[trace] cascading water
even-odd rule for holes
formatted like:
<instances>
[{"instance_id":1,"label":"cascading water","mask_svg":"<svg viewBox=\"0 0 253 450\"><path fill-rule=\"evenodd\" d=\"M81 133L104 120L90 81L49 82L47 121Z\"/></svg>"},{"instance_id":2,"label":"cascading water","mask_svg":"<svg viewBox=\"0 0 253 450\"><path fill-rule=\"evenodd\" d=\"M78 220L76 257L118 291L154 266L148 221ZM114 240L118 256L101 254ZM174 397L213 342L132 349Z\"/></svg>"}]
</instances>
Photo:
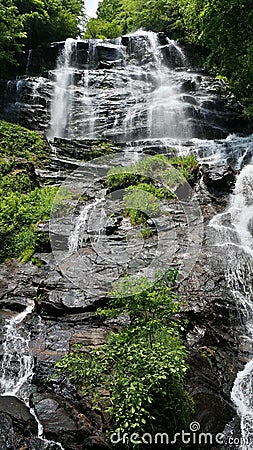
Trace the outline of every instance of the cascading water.
<instances>
[{"instance_id":1,"label":"cascading water","mask_svg":"<svg viewBox=\"0 0 253 450\"><path fill-rule=\"evenodd\" d=\"M253 314L251 282L253 247L252 243L253 215L251 200L252 196L253 167L249 164L252 154L252 137L243 138L228 134L234 126L234 112L222 111L220 99L216 110L216 90L219 85L204 75L199 75L188 70L183 52L175 42L150 32L140 31L113 41L92 40L88 41L69 39L64 43L59 44L60 51L56 67L47 78L20 80L9 84L13 96L23 114L25 110L32 112L28 117L29 126L35 120L41 130L49 129L47 136L73 139L100 138L110 138L113 142L128 143L122 158L130 162L136 161L140 153L150 149L154 152L175 147L182 153L194 152L202 162L212 164L228 162L236 171L244 167L238 178L229 209L224 213L215 217L210 225L216 230L217 245L229 249L226 270L228 283L241 310L246 329L245 338L250 345L253 339ZM29 349L29 334L25 335L21 329L22 322L31 311L31 304L25 311L9 321L6 327L1 383L2 395L20 395L26 401L29 395L29 382L33 375L33 358ZM69 254L79 251L85 239L93 238L94 248L98 248L107 218L103 208L103 197L83 207L75 222L68 240ZM253 363L251 360L238 375L232 394L232 398L242 419L242 431L245 442L252 437L253 418L252 383ZM32 111L24 102L31 96ZM250 445L245 444L241 450L251 450ZM98 220L98 225L94 228L92 220ZM43 115L40 97L45 111ZM91 216L95 208L97 215ZM94 235L94 229L98 231L98 236ZM14 357L13 348L18 350ZM51 105L47 112L45 105ZM70 162L66 156L66 166ZM134 248L130 248L129 253L134 252ZM47 117L50 111L50 124ZM70 158L74 159L75 155L71 153Z\"/></svg>"},{"instance_id":2,"label":"cascading water","mask_svg":"<svg viewBox=\"0 0 253 450\"><path fill-rule=\"evenodd\" d=\"M33 357L29 348L29 334L27 337L22 329L22 323L28 315L32 312L34 306L31 302L24 311L10 319L5 328L5 337L3 347L3 357L1 371L2 374L0 379L1 395L16 396L27 402L29 397L29 391L27 391L27 387L29 387L29 383L33 375L34 362Z\"/></svg>"},{"instance_id":3,"label":"cascading water","mask_svg":"<svg viewBox=\"0 0 253 450\"><path fill-rule=\"evenodd\" d=\"M253 264L252 260L253 254L253 167L251 164L244 167L237 179L236 185L231 199L229 208L223 213L215 217L210 224L216 231L216 246L226 253L225 271L228 284L237 303L238 310L245 328L244 343L249 351L249 358L253 358L252 347L253 339L253 270ZM251 359L246 365L243 371L238 374L232 392L231 397L237 409L238 414L241 419L242 441L241 450L251 450L253 439L253 359Z\"/></svg>"},{"instance_id":4,"label":"cascading water","mask_svg":"<svg viewBox=\"0 0 253 450\"><path fill-rule=\"evenodd\" d=\"M62 52L59 56L57 62L57 68L55 72L55 90L51 105L51 121L49 133L49 138L54 137L65 137L67 130L67 126L71 120L73 93L73 83L74 69L72 68L71 61L72 55L75 50L77 40L71 39L67 39Z\"/></svg>"}]
</instances>

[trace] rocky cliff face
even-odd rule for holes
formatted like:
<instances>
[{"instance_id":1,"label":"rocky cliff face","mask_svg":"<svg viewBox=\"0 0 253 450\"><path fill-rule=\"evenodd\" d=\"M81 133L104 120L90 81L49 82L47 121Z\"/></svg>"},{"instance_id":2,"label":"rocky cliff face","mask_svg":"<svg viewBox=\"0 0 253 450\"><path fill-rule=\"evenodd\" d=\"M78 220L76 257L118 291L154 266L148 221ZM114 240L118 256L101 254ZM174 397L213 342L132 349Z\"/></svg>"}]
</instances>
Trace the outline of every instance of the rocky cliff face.
<instances>
[{"instance_id":1,"label":"rocky cliff face","mask_svg":"<svg viewBox=\"0 0 253 450\"><path fill-rule=\"evenodd\" d=\"M108 153L108 139L113 140L110 149L118 153L119 163L124 164L146 155L193 152L200 160L198 180L193 189L192 197L198 204L204 220L204 234L202 247L197 256L194 267L178 287L179 298L188 301L184 315L189 321L185 338L189 351L188 385L196 404L195 419L201 424L201 431L215 434L226 431L227 435L240 433L235 409L230 399L230 393L237 373L244 366L246 354L239 344L239 339L244 330L235 303L224 276L224 254L215 245L215 232L209 224L211 218L225 209L229 193L233 190L237 171L251 159L251 137L228 136L230 132L245 131L248 125L241 118L242 108L225 92L222 84L199 71L195 72L185 66L184 55L178 46L164 37L146 33L114 41L100 42L76 41L55 44L50 51L51 69L40 77L26 77L14 82L9 82L7 96L2 102L2 117L15 120L19 119L22 124L47 132L53 142L51 160L46 170L37 173L45 182L60 184L67 175L79 194L81 181L86 198L80 202L75 212L75 224L82 218L83 234L87 233L86 223L82 215L83 207L97 200L99 192L104 192L104 178L107 168L106 163L100 171L90 163L83 179L81 166L84 162ZM74 280L74 276L79 270L77 259L69 261L69 268L60 264L56 252L35 255L42 263L42 267L10 261L0 266L1 288L0 302L3 308L2 339L4 343L6 332L6 321L24 310L29 302L35 304L32 310L17 327L29 348L29 356L33 362L33 377L28 387L29 404L35 413L36 421L25 406L15 398L1 397L0 412L1 448L56 449L75 450L91 448L108 448L103 437L108 418L92 408L89 399L81 395L63 376L53 379L53 364L77 342L84 348L99 346L114 325L101 322L95 310L106 302L106 294L111 282L122 274L122 268L117 261L106 263L98 252L94 260L94 249L84 241L78 241L79 257L92 260L92 271L82 282L85 288ZM106 223L105 234L115 248L120 250L129 226L118 207L117 199L112 199L109 206L111 219ZM192 257L185 249L196 234L185 234L183 212L172 206L170 213L177 233L179 259ZM157 242L151 237L127 269L134 273L151 259ZM37 438L37 421L43 426L45 440ZM103 290L95 281L94 274L103 272ZM69 237L69 229L53 238L54 245L65 236ZM40 55L32 55L30 70L34 73L37 59ZM14 357L13 370L16 374L19 369ZM181 261L175 256L172 264L177 265ZM49 223L42 223L43 230L48 230ZM136 246L144 244L136 238ZM70 271L74 260L75 270ZM67 220L61 226L67 228ZM90 226L89 234L95 233Z\"/></svg>"}]
</instances>

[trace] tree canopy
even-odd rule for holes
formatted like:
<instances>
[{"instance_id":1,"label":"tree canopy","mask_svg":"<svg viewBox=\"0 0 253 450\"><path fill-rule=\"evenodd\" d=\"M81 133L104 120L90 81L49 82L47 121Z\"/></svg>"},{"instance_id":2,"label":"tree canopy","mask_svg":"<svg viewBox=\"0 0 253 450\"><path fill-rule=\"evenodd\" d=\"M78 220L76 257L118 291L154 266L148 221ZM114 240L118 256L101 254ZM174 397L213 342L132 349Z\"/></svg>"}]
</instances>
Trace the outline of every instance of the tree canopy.
<instances>
[{"instance_id":1,"label":"tree canopy","mask_svg":"<svg viewBox=\"0 0 253 450\"><path fill-rule=\"evenodd\" d=\"M78 34L78 22L82 9L82 0L0 0L0 11L1 15L0 22L0 60L2 71L2 76L7 75L10 70L17 64L17 59L18 55L27 49L34 49L56 40L63 40L69 37L76 37Z\"/></svg>"}]
</instances>

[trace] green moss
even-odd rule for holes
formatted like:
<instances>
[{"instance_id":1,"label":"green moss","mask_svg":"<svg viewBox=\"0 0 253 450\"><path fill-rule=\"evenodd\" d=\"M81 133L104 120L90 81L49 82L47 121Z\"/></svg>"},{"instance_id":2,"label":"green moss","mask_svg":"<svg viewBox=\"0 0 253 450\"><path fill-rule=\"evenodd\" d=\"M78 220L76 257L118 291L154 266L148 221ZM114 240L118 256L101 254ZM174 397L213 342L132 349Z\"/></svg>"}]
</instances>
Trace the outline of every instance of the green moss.
<instances>
[{"instance_id":1,"label":"green moss","mask_svg":"<svg viewBox=\"0 0 253 450\"><path fill-rule=\"evenodd\" d=\"M176 156L170 159L170 164L176 168L191 185L195 182L196 182L199 166L199 164L194 154L190 154L186 156Z\"/></svg>"},{"instance_id":2,"label":"green moss","mask_svg":"<svg viewBox=\"0 0 253 450\"><path fill-rule=\"evenodd\" d=\"M0 263L10 258L17 258L24 263L30 260L35 250L42 251L49 246L49 235L38 231L38 224L43 221L49 218L53 202L58 189L55 187L40 187L39 180L35 172L35 164L40 167L48 159L49 153L49 148L46 139L39 134L19 126L0 121L0 238L1 242L0 257Z\"/></svg>"},{"instance_id":3,"label":"green moss","mask_svg":"<svg viewBox=\"0 0 253 450\"><path fill-rule=\"evenodd\" d=\"M147 239L153 236L154 234L154 232L151 227L147 226L145 226L140 232L141 235L143 239Z\"/></svg>"},{"instance_id":4,"label":"green moss","mask_svg":"<svg viewBox=\"0 0 253 450\"><path fill-rule=\"evenodd\" d=\"M157 216L160 211L160 207L159 200L166 199L174 199L175 195L168 189L164 188L158 188L151 184L143 183L137 184L139 185L127 187L126 193L123 198L124 210L124 215L130 218L132 225L138 225L143 223L145 224L148 218Z\"/></svg>"},{"instance_id":5,"label":"green moss","mask_svg":"<svg viewBox=\"0 0 253 450\"><path fill-rule=\"evenodd\" d=\"M0 257L0 262L10 258L18 258L23 262L27 262L35 251L43 247L49 238L45 233L38 232L38 224L43 221L49 218L53 202L58 189L53 187L46 187L44 188L37 188L26 194L21 194L18 192L10 192L7 196L0 192L0 238L1 242Z\"/></svg>"},{"instance_id":6,"label":"green moss","mask_svg":"<svg viewBox=\"0 0 253 450\"><path fill-rule=\"evenodd\" d=\"M109 192L125 188L142 183L153 185L162 184L172 189L177 184L184 183L186 180L192 184L196 181L198 170L198 162L193 154L185 156L176 156L170 159L163 155L157 155L150 157L146 157L136 163L130 165L125 167L114 167L110 169L107 175L107 187Z\"/></svg>"},{"instance_id":7,"label":"green moss","mask_svg":"<svg viewBox=\"0 0 253 450\"><path fill-rule=\"evenodd\" d=\"M107 175L107 186L109 193L116 190L127 189L123 197L124 215L130 218L132 225L146 224L148 218L157 216L160 212L159 200L173 200L177 196L172 192L178 185L183 184L187 181L193 184L196 179L198 171L198 163L194 155L185 156L176 156L170 159L163 155L158 155L150 157L146 157L139 161L126 167L115 167L110 169Z\"/></svg>"},{"instance_id":8,"label":"green moss","mask_svg":"<svg viewBox=\"0 0 253 450\"><path fill-rule=\"evenodd\" d=\"M25 158L29 162L42 166L48 160L50 152L49 146L45 137L38 133L27 129L18 125L9 123L4 121L0 121L0 156L12 161L18 158Z\"/></svg>"}]
</instances>

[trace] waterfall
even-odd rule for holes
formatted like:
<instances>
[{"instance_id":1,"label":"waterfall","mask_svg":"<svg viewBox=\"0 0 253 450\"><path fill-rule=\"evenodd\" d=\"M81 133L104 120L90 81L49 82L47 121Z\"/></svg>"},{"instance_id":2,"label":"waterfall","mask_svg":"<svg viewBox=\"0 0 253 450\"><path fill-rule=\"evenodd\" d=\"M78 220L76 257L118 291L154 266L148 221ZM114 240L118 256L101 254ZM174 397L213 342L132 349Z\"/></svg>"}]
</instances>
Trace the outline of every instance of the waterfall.
<instances>
[{"instance_id":1,"label":"waterfall","mask_svg":"<svg viewBox=\"0 0 253 450\"><path fill-rule=\"evenodd\" d=\"M185 64L185 57L182 50L176 42L166 38L165 45L161 45L157 33L139 30L135 33L113 41L89 40L84 51L82 45L86 45L86 41L67 39L57 61L57 68L53 72L54 77L53 86L54 91L51 103L49 138L59 137L76 138L120 136L120 140L124 142L139 139L173 138L184 139L191 137L191 126L187 116L189 107L182 96L182 80L177 71L177 65L182 71ZM116 106L112 105L109 115L104 111L104 107L111 98L122 99L122 108L120 112L114 112ZM100 69L99 63L100 57L105 68ZM87 52L85 64L84 56L82 52ZM103 85L108 79L108 87ZM87 69L80 69L80 60L82 66ZM110 71L111 64L115 70ZM171 61L166 65L166 59ZM127 76L127 85L124 77Z\"/></svg>"},{"instance_id":2,"label":"waterfall","mask_svg":"<svg viewBox=\"0 0 253 450\"><path fill-rule=\"evenodd\" d=\"M86 205L82 208L81 212L76 221L74 231L70 235L68 240L68 244L69 252L73 252L77 251L84 241L92 237L92 239L95 243L100 241L106 223L107 217L106 213L103 207L104 198L99 198L101 199L96 199L93 203Z\"/></svg>"},{"instance_id":3,"label":"waterfall","mask_svg":"<svg viewBox=\"0 0 253 450\"><path fill-rule=\"evenodd\" d=\"M51 120L49 134L49 138L58 137L65 137L67 133L67 127L71 119L73 96L73 83L74 69L72 66L72 54L76 48L77 41L73 39L67 39L65 42L64 47L57 61L57 68L55 72L55 89L51 105L51 112L50 110Z\"/></svg>"},{"instance_id":4,"label":"waterfall","mask_svg":"<svg viewBox=\"0 0 253 450\"><path fill-rule=\"evenodd\" d=\"M188 68L184 52L176 42L156 33L139 30L134 33L112 40L82 40L68 39L63 43L57 43L59 50L56 68L43 77L22 79L7 83L19 117L26 117L28 126L48 131L50 141L55 137L77 140L111 139L113 143L127 144L123 151L118 165L136 162L141 154L169 153L173 146L182 154L195 153L201 162L213 165L228 163L235 171L243 168L237 179L235 189L227 209L212 220L210 225L215 231L217 249L226 254L225 269L227 282L238 305L245 328L244 344L248 349L253 342L252 264L253 248L252 238L253 226L253 204L252 200L253 166L248 165L252 155L252 136L243 138L230 133L234 126L233 119L239 110L232 110L231 115L217 95L217 81L211 81L206 75L191 72ZM67 251L57 248L64 253L63 270L74 284L80 279L80 286L93 298L101 297L101 290L94 273L98 266L101 279L106 278L105 296L111 282L115 281L115 262L120 267L130 261L132 274L144 260L153 260L152 248L146 240L147 247L138 247L139 237L131 236L124 217L120 236L109 236L110 247L104 238L107 222L112 219L107 229L116 227L116 220L110 209L107 217L104 203L117 202L103 196L82 207L80 212L69 219L64 216L56 227L55 240L62 236ZM3 351L2 374L0 381L2 395L15 395L28 402L30 392L29 384L33 376L34 362L29 346L29 334L22 329L22 324L33 309L32 303L21 313L9 320L5 328ZM246 443L253 439L253 363L252 359L238 375L231 396L241 419L244 444L241 450L249 450L253 447ZM58 159L60 168L66 175L74 163L78 165L74 142L73 146L62 148L62 155ZM90 143L77 143L77 154L82 156L82 145L86 152L93 149ZM191 240L194 241L197 232L196 221L192 220ZM167 250L165 245L169 240L166 235L160 256ZM39 438L43 438L43 430L38 420ZM29 69L31 53L28 53L27 73ZM75 266L77 253L79 258L79 267ZM135 255L141 255L135 266ZM92 200L100 194L92 192ZM81 172L78 176L82 181L85 176ZM92 172L90 183L94 183ZM74 176L70 182L77 182ZM174 243L174 234L170 241ZM95 183L96 188L102 185ZM249 355L253 359L252 350Z\"/></svg>"},{"instance_id":5,"label":"waterfall","mask_svg":"<svg viewBox=\"0 0 253 450\"><path fill-rule=\"evenodd\" d=\"M23 401L30 410L36 421L38 426L38 438L42 440L45 444L55 444L59 449L64 450L64 449L60 443L45 439L43 437L44 430L42 425L38 419L36 414L33 408L30 408L29 399L31 392L31 382L34 372L34 358L30 348L30 335L25 330L23 325L26 318L33 312L34 306L34 302L30 302L23 312L13 316L6 324L4 330L3 357L1 366L0 389L0 396L7 396L16 397Z\"/></svg>"},{"instance_id":6,"label":"waterfall","mask_svg":"<svg viewBox=\"0 0 253 450\"><path fill-rule=\"evenodd\" d=\"M242 169L237 179L236 185L228 209L223 213L215 217L210 224L216 231L216 245L221 248L226 252L226 277L233 296L236 301L238 309L241 315L241 319L245 326L245 334L242 338L247 349L249 349L248 357L253 358L252 345L253 339L253 260L253 165L248 165ZM237 408L238 414L241 419L241 427L243 443L240 450L251 450L253 438L253 360L252 358L246 365L243 371L239 372L235 381L231 396L232 400Z\"/></svg>"},{"instance_id":7,"label":"waterfall","mask_svg":"<svg viewBox=\"0 0 253 450\"><path fill-rule=\"evenodd\" d=\"M29 348L29 336L23 331L21 326L26 317L31 313L34 307L34 303L30 303L24 311L10 319L5 328L5 336L3 346L3 357L1 371L2 374L0 380L1 395L12 396L18 396L27 403L30 394L27 390L27 385L29 388L29 383L33 375L34 362L33 357Z\"/></svg>"}]
</instances>

